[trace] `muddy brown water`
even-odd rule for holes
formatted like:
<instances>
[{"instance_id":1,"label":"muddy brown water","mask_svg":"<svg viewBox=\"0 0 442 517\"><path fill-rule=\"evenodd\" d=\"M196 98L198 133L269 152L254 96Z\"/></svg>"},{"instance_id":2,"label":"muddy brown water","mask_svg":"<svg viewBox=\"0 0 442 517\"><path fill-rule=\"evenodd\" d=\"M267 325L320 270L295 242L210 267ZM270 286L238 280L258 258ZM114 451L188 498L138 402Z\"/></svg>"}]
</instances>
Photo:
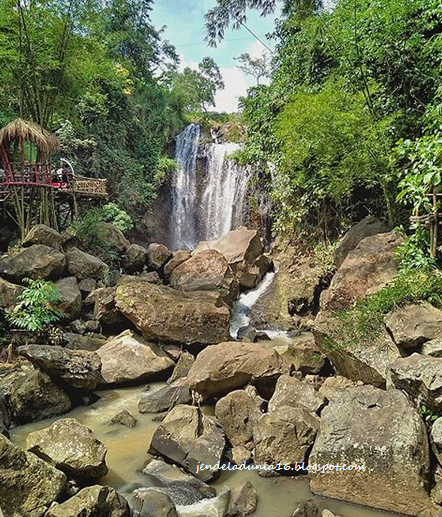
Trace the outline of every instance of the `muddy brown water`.
<instances>
[{"instance_id":1,"label":"muddy brown water","mask_svg":"<svg viewBox=\"0 0 442 517\"><path fill-rule=\"evenodd\" d=\"M24 448L28 433L44 428L59 418L71 417L76 418L91 429L94 433L108 448L107 461L110 473L99 483L111 485L124 495L128 496L134 488L149 485L141 471L146 461L151 438L158 424L153 419L156 415L143 415L138 413L138 401L143 388L138 387L99 392L102 399L88 407L77 407L67 414L54 418L18 427L12 430L11 440ZM250 480L258 491L258 508L253 517L290 517L298 502L313 498L321 509L327 509L343 517L394 517L399 515L354 505L339 501L316 497L310 492L308 480L304 478L276 477L272 478L261 478L256 472L236 471L234 472L223 472L221 476L214 484L219 492ZM137 426L131 429L118 425L111 425L110 421L114 415L124 409L129 410L138 420ZM151 389L158 389L163 384L155 383Z\"/></svg>"}]
</instances>

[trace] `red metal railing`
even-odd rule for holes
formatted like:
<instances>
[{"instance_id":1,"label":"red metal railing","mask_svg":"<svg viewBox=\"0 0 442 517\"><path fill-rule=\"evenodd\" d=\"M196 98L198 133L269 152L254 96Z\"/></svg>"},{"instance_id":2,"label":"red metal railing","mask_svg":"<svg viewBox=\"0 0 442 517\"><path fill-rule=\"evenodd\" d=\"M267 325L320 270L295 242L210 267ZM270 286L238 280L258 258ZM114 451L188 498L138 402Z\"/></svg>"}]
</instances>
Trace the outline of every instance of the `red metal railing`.
<instances>
[{"instance_id":1,"label":"red metal railing","mask_svg":"<svg viewBox=\"0 0 442 517\"><path fill-rule=\"evenodd\" d=\"M3 161L2 164L3 171L0 170L0 186L30 186L52 187L53 181L57 181L55 173L53 174L51 170L51 165L47 163L34 163L30 164L17 162L11 162Z\"/></svg>"}]
</instances>

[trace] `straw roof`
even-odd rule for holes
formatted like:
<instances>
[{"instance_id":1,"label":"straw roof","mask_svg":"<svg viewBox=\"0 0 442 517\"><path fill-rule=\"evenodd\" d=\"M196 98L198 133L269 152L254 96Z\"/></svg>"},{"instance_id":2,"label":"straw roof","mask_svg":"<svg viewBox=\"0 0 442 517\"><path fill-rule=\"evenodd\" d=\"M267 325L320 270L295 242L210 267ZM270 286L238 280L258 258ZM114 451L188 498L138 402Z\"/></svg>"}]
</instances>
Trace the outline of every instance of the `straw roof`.
<instances>
[{"instance_id":1,"label":"straw roof","mask_svg":"<svg viewBox=\"0 0 442 517\"><path fill-rule=\"evenodd\" d=\"M10 123L0 130L0 146L3 145L9 148L10 143L16 140L23 138L34 143L42 152L51 154L59 150L60 144L57 137L34 122L26 121L20 118L10 122Z\"/></svg>"}]
</instances>

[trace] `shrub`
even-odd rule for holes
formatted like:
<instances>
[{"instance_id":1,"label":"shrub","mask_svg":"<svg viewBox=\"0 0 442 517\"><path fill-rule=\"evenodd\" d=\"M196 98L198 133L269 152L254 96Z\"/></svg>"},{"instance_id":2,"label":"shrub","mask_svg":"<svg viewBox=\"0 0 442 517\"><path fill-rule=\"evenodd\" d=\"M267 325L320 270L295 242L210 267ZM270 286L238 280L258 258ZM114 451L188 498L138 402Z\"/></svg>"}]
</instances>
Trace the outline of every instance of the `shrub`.
<instances>
[{"instance_id":1,"label":"shrub","mask_svg":"<svg viewBox=\"0 0 442 517\"><path fill-rule=\"evenodd\" d=\"M133 228L133 221L131 217L127 212L123 210L116 204L111 202L103 206L101 210L101 217L103 221L111 223L122 231L126 231Z\"/></svg>"}]
</instances>

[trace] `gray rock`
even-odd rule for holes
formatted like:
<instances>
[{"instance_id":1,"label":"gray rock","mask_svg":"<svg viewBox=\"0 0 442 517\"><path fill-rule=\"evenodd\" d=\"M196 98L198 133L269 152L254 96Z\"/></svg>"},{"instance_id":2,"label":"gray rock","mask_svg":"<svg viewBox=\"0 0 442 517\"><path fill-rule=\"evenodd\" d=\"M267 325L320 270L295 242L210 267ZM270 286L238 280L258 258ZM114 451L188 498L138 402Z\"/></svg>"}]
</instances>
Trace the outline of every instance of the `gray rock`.
<instances>
[{"instance_id":1,"label":"gray rock","mask_svg":"<svg viewBox=\"0 0 442 517\"><path fill-rule=\"evenodd\" d=\"M33 454L26 452L14 445L5 437L0 434L0 483L1 507L5 517L42 517L52 502L58 499L66 488L67 480L64 474Z\"/></svg>"},{"instance_id":2,"label":"gray rock","mask_svg":"<svg viewBox=\"0 0 442 517\"><path fill-rule=\"evenodd\" d=\"M313 414L318 414L325 404L325 399L310 385L305 382L289 376L287 375L283 375L278 378L273 396L269 401L268 410L273 411L283 406L298 407L303 407Z\"/></svg>"},{"instance_id":3,"label":"gray rock","mask_svg":"<svg viewBox=\"0 0 442 517\"><path fill-rule=\"evenodd\" d=\"M130 511L127 501L120 495L112 487L96 485L84 488L75 495L63 503L55 505L46 513L45 517L130 517Z\"/></svg>"},{"instance_id":4,"label":"gray rock","mask_svg":"<svg viewBox=\"0 0 442 517\"><path fill-rule=\"evenodd\" d=\"M148 267L153 270L157 270L161 269L172 256L172 252L164 244L153 243L148 246Z\"/></svg>"},{"instance_id":5,"label":"gray rock","mask_svg":"<svg viewBox=\"0 0 442 517\"><path fill-rule=\"evenodd\" d=\"M432 446L433 451L440 465L442 464L442 418L437 418L439 419L435 420L431 428L431 432L430 434Z\"/></svg>"},{"instance_id":6,"label":"gray rock","mask_svg":"<svg viewBox=\"0 0 442 517\"><path fill-rule=\"evenodd\" d=\"M256 511L257 507L258 498L256 490L250 481L248 481L232 489L230 496L230 501L226 517L244 517L253 513Z\"/></svg>"},{"instance_id":7,"label":"gray rock","mask_svg":"<svg viewBox=\"0 0 442 517\"><path fill-rule=\"evenodd\" d=\"M385 323L396 344L400 349L405 350L413 349L426 342L439 337L442 335L442 311L434 307L426 301L418 304L408 304L396 309L385 318Z\"/></svg>"},{"instance_id":8,"label":"gray rock","mask_svg":"<svg viewBox=\"0 0 442 517\"><path fill-rule=\"evenodd\" d=\"M65 344L66 349L74 350L78 350L95 351L105 344L106 339L102 337L91 336L87 335L83 336L79 334L71 333L63 333L63 340Z\"/></svg>"},{"instance_id":9,"label":"gray rock","mask_svg":"<svg viewBox=\"0 0 442 517\"><path fill-rule=\"evenodd\" d=\"M142 383L148 380L157 379L162 376L166 376L175 363L155 344L147 342L140 337L135 335L132 331L128 330L116 337L111 339L96 351L102 361L102 367L101 372L103 385L117 385Z\"/></svg>"},{"instance_id":10,"label":"gray rock","mask_svg":"<svg viewBox=\"0 0 442 517\"><path fill-rule=\"evenodd\" d=\"M46 279L55 280L61 276L65 269L66 265L66 258L63 254L47 246L41 245L33 245L29 247L17 250L14 254L0 257L0 275L13 281L20 281L26 278L35 279Z\"/></svg>"},{"instance_id":11,"label":"gray rock","mask_svg":"<svg viewBox=\"0 0 442 517\"><path fill-rule=\"evenodd\" d=\"M13 369L0 372L0 385L4 394L10 416L12 421L15 425L19 425L52 417L66 412L71 409L71 402L67 394L52 381L48 375L35 368L31 363L25 362Z\"/></svg>"},{"instance_id":12,"label":"gray rock","mask_svg":"<svg viewBox=\"0 0 442 517\"><path fill-rule=\"evenodd\" d=\"M84 252L77 248L70 248L66 254L68 271L79 280L88 279L102 280L108 267L105 263L96 257Z\"/></svg>"},{"instance_id":13,"label":"gray rock","mask_svg":"<svg viewBox=\"0 0 442 517\"><path fill-rule=\"evenodd\" d=\"M28 247L37 244L48 246L55 249L59 251L63 243L64 239L57 231L43 224L38 224L32 228L27 234L22 242L22 247Z\"/></svg>"},{"instance_id":14,"label":"gray rock","mask_svg":"<svg viewBox=\"0 0 442 517\"><path fill-rule=\"evenodd\" d=\"M254 388L250 386L244 390L235 390L228 394L217 402L215 408L215 414L222 426L232 446L237 447L241 446L249 450L253 450L253 427L262 415L264 409L265 401L259 396Z\"/></svg>"},{"instance_id":15,"label":"gray rock","mask_svg":"<svg viewBox=\"0 0 442 517\"><path fill-rule=\"evenodd\" d=\"M432 341L428 341L422 345L421 354L439 358L441 358L442 356L442 338L438 338L434 339L430 340Z\"/></svg>"},{"instance_id":16,"label":"gray rock","mask_svg":"<svg viewBox=\"0 0 442 517\"><path fill-rule=\"evenodd\" d=\"M113 424L118 424L123 425L129 428L134 428L137 424L137 419L127 410L123 410L118 413L112 418L110 423Z\"/></svg>"},{"instance_id":17,"label":"gray rock","mask_svg":"<svg viewBox=\"0 0 442 517\"><path fill-rule=\"evenodd\" d=\"M57 281L55 285L63 299L58 305L59 308L69 320L74 320L80 316L82 308L82 296L75 277L67 277Z\"/></svg>"},{"instance_id":18,"label":"gray rock","mask_svg":"<svg viewBox=\"0 0 442 517\"><path fill-rule=\"evenodd\" d=\"M352 388L362 384L361 382L357 383L339 375L335 377L327 377L321 386L318 391L319 395L323 397L329 401L340 394L344 390Z\"/></svg>"},{"instance_id":19,"label":"gray rock","mask_svg":"<svg viewBox=\"0 0 442 517\"><path fill-rule=\"evenodd\" d=\"M291 517L319 517L319 508L313 500L309 500L299 503L297 506Z\"/></svg>"},{"instance_id":20,"label":"gray rock","mask_svg":"<svg viewBox=\"0 0 442 517\"><path fill-rule=\"evenodd\" d=\"M143 247L137 244L131 244L127 249L125 253L124 268L129 272L134 272L142 270L146 263L148 259L148 251Z\"/></svg>"},{"instance_id":21,"label":"gray rock","mask_svg":"<svg viewBox=\"0 0 442 517\"><path fill-rule=\"evenodd\" d=\"M386 392L371 386L364 386L341 391L323 411L321 417L321 429L313 447L309 460L310 464L329 464L364 465L366 470L337 472L333 470L310 472L311 489L315 494L369 506L383 510L421 517L437 514L435 505L431 502L428 493L428 479L430 463L428 441L425 426L417 411L404 394L397 390L392 389Z\"/></svg>"},{"instance_id":22,"label":"gray rock","mask_svg":"<svg viewBox=\"0 0 442 517\"><path fill-rule=\"evenodd\" d=\"M241 341L246 342L255 342L257 339L257 333L255 328L249 325L247 325L239 328L237 334L236 338Z\"/></svg>"},{"instance_id":23,"label":"gray rock","mask_svg":"<svg viewBox=\"0 0 442 517\"><path fill-rule=\"evenodd\" d=\"M202 470L198 469L199 464L214 466L221 461L225 446L225 437L222 429L213 418L204 415L199 408L185 405L179 405L172 409L156 430L152 438L149 453L158 454L179 465L189 472L205 482L212 480L219 476L220 470Z\"/></svg>"},{"instance_id":24,"label":"gray rock","mask_svg":"<svg viewBox=\"0 0 442 517\"><path fill-rule=\"evenodd\" d=\"M100 381L101 359L96 353L83 350L70 350L60 346L44 345L26 345L18 348L18 353L26 358L36 366L44 371L51 377L57 380L61 380L74 388L86 389L91 390L95 389Z\"/></svg>"},{"instance_id":25,"label":"gray rock","mask_svg":"<svg viewBox=\"0 0 442 517\"><path fill-rule=\"evenodd\" d=\"M0 277L0 308L10 312L15 306L18 302L19 296L24 292L24 287L22 286L11 283Z\"/></svg>"},{"instance_id":26,"label":"gray rock","mask_svg":"<svg viewBox=\"0 0 442 517\"><path fill-rule=\"evenodd\" d=\"M150 390L143 392L139 401L138 407L139 413L157 413L171 410L174 407L181 404L190 404L192 401L192 395L190 389L184 384L182 380L178 380L159 389L154 391Z\"/></svg>"},{"instance_id":27,"label":"gray rock","mask_svg":"<svg viewBox=\"0 0 442 517\"><path fill-rule=\"evenodd\" d=\"M442 358L436 358L415 353L410 356L398 359L390 365L392 383L396 388L404 390L414 400L421 404L423 404L437 412L442 411Z\"/></svg>"},{"instance_id":28,"label":"gray rock","mask_svg":"<svg viewBox=\"0 0 442 517\"><path fill-rule=\"evenodd\" d=\"M97 289L97 282L95 279L91 278L84 278L86 279L82 279L79 283L79 288L83 296L87 296L88 295L96 289Z\"/></svg>"},{"instance_id":29,"label":"gray rock","mask_svg":"<svg viewBox=\"0 0 442 517\"><path fill-rule=\"evenodd\" d=\"M282 406L269 413L262 416L254 426L253 431L253 437L255 444L255 463L261 465L275 465L279 463L293 465L304 462L307 458L307 454L314 442L316 435L319 430L319 418L303 407L296 407Z\"/></svg>"},{"instance_id":30,"label":"gray rock","mask_svg":"<svg viewBox=\"0 0 442 517\"><path fill-rule=\"evenodd\" d=\"M135 490L129 502L133 517L178 517L176 510L175 505L170 496L160 489L156 488L144 488Z\"/></svg>"},{"instance_id":31,"label":"gray rock","mask_svg":"<svg viewBox=\"0 0 442 517\"><path fill-rule=\"evenodd\" d=\"M186 377L191 368L195 361L194 356L188 352L184 351L179 355L178 360L174 368L173 372L171 376L167 382L172 383L179 379Z\"/></svg>"},{"instance_id":32,"label":"gray rock","mask_svg":"<svg viewBox=\"0 0 442 517\"><path fill-rule=\"evenodd\" d=\"M27 436L26 443L27 450L35 454L58 469L75 478L99 478L106 475L108 471L105 460L107 449L94 435L90 429L72 417L58 420L48 427L31 433Z\"/></svg>"},{"instance_id":33,"label":"gray rock","mask_svg":"<svg viewBox=\"0 0 442 517\"><path fill-rule=\"evenodd\" d=\"M288 342L274 347L274 348L283 358L290 367L300 372L304 375L311 374L316 374L320 372L324 366L325 362L325 357L320 351L311 332L306 332L296 336L292 337Z\"/></svg>"},{"instance_id":34,"label":"gray rock","mask_svg":"<svg viewBox=\"0 0 442 517\"><path fill-rule=\"evenodd\" d=\"M114 225L110 223L102 223L101 228L103 232L103 235L108 243L113 247L120 253L122 253L130 247L130 243L125 237L122 231Z\"/></svg>"}]
</instances>

